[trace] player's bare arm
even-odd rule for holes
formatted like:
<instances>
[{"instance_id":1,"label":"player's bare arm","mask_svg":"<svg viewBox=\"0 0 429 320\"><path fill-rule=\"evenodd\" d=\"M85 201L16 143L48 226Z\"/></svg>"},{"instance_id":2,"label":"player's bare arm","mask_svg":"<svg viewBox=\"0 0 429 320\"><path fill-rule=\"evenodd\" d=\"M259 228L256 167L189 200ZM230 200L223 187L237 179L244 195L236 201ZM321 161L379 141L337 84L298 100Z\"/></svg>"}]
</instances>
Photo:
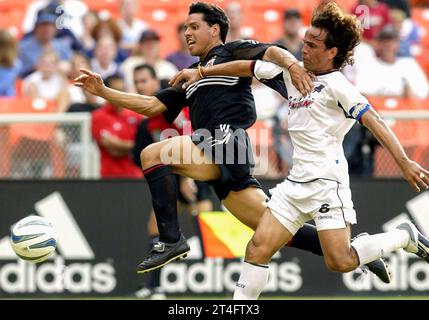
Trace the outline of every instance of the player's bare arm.
<instances>
[{"instance_id":1,"label":"player's bare arm","mask_svg":"<svg viewBox=\"0 0 429 320\"><path fill-rule=\"evenodd\" d=\"M404 177L417 192L420 192L420 186L426 189L429 189L429 172L421 167L418 163L409 159L397 138L383 119L379 115L376 111L371 108L371 109L364 113L361 119L362 124L366 126L374 135L377 139L390 153L402 171Z\"/></svg>"},{"instance_id":2,"label":"player's bare arm","mask_svg":"<svg viewBox=\"0 0 429 320\"><path fill-rule=\"evenodd\" d=\"M239 60L220 64L208 67L200 67L197 69L185 69L179 72L170 80L169 84L173 86L181 85L184 90L190 85L195 82L201 79L202 77L220 75L229 76L248 77L252 77L253 75L250 68L252 61L246 60Z\"/></svg>"},{"instance_id":3,"label":"player's bare arm","mask_svg":"<svg viewBox=\"0 0 429 320\"><path fill-rule=\"evenodd\" d=\"M147 96L122 92L106 87L100 75L85 69L79 69L83 74L76 78L74 82L76 86L80 87L92 94L103 98L111 103L144 115L150 117L157 115L167 110L166 106L154 96Z\"/></svg>"},{"instance_id":4,"label":"player's bare arm","mask_svg":"<svg viewBox=\"0 0 429 320\"><path fill-rule=\"evenodd\" d=\"M289 52L281 48L274 46L270 46L266 51L262 60L274 63L288 70L290 74L293 85L297 88L300 93L304 96L312 92L314 86L313 81L316 77L303 67L298 64L299 61Z\"/></svg>"},{"instance_id":5,"label":"player's bare arm","mask_svg":"<svg viewBox=\"0 0 429 320\"><path fill-rule=\"evenodd\" d=\"M206 76L223 75L228 76L251 77L250 64L248 61L233 61L220 65L216 65L208 67L202 67L200 66L196 69L185 69L176 74L170 81L170 85L175 86L181 86L185 90L188 86ZM312 81L316 78L313 74L308 72L306 69L299 65L298 60L286 50L274 46L267 49L264 55L263 60L274 63L288 70L294 85L304 97L312 91L314 86Z\"/></svg>"}]
</instances>

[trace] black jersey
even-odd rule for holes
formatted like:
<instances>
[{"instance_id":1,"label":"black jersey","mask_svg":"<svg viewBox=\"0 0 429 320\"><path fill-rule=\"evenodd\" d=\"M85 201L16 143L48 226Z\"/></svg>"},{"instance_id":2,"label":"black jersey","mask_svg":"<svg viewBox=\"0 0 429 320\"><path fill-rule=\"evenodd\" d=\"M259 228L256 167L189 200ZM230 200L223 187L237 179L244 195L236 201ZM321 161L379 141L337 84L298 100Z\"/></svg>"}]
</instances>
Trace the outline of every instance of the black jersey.
<instances>
[{"instance_id":1,"label":"black jersey","mask_svg":"<svg viewBox=\"0 0 429 320\"><path fill-rule=\"evenodd\" d=\"M161 91L155 96L169 109L163 113L165 118L168 122L173 122L183 107L190 106L190 117L193 129L195 130L203 128L208 129L218 128L222 124L228 124L235 128L239 128L246 129L253 125L256 120L256 113L254 101L251 89L251 77L245 78L222 76L211 76L199 80L191 85L186 90L171 87ZM238 40L233 42L217 46L212 49L201 63L202 66L207 66L219 64L237 60L254 60L262 58L269 44L262 44L255 41ZM198 64L197 62L189 68L197 68Z\"/></svg>"}]
</instances>

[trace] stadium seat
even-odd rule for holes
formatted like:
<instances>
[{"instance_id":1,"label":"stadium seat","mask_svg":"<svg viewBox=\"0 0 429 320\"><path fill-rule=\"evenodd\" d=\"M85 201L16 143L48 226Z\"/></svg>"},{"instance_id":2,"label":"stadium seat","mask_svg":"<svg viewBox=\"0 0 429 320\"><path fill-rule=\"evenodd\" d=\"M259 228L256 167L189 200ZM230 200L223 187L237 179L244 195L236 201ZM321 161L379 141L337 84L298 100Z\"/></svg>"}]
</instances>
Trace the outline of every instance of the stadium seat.
<instances>
[{"instance_id":1,"label":"stadium seat","mask_svg":"<svg viewBox=\"0 0 429 320\"><path fill-rule=\"evenodd\" d=\"M397 120L395 121L388 121L391 125L392 130L400 141L409 157L418 162L425 167L429 167L429 120L411 120L403 121ZM377 111L408 110L429 110L429 99L412 99L396 98L370 97L369 100ZM374 175L377 177L397 177L401 176L400 170L386 149L380 146L376 150L374 158Z\"/></svg>"},{"instance_id":2,"label":"stadium seat","mask_svg":"<svg viewBox=\"0 0 429 320\"><path fill-rule=\"evenodd\" d=\"M0 126L0 139L2 142L2 164L0 168L0 176L8 176L11 168L11 159L24 148L31 148L29 141L39 144L45 144L50 156L50 159L53 171L53 175L57 178L64 177L65 157L63 148L55 142L55 136L57 128L56 124L12 124L7 126ZM53 113L57 112L57 104L53 101L48 101L41 99L34 99L26 97L19 98L0 98L0 114L21 113L30 113L34 114L47 113ZM26 149L26 155L31 155L30 149Z\"/></svg>"},{"instance_id":3,"label":"stadium seat","mask_svg":"<svg viewBox=\"0 0 429 320\"><path fill-rule=\"evenodd\" d=\"M404 121L400 121L389 122L393 125L391 127L393 131L404 146L408 146L429 145L429 121L410 120ZM368 99L373 107L379 112L381 111L404 110L429 110L429 99L397 98L375 97L369 97Z\"/></svg>"}]
</instances>

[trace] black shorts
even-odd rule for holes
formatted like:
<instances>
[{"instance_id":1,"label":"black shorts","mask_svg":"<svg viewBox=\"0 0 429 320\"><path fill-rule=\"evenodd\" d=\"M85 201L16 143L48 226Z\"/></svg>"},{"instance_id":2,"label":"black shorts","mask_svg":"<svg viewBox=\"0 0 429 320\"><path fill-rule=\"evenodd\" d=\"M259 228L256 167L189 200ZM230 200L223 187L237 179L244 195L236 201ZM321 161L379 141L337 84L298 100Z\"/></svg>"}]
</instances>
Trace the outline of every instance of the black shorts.
<instances>
[{"instance_id":1,"label":"black shorts","mask_svg":"<svg viewBox=\"0 0 429 320\"><path fill-rule=\"evenodd\" d=\"M245 130L239 128L237 129L229 125L221 125L216 129L209 130L205 129L196 130L191 136L193 143L202 150L218 165L221 175L220 179L212 181L208 181L213 187L220 200L226 199L230 191L239 191L251 187L261 188L260 184L252 175L252 170L254 167L254 160L250 140Z\"/></svg>"}]
</instances>

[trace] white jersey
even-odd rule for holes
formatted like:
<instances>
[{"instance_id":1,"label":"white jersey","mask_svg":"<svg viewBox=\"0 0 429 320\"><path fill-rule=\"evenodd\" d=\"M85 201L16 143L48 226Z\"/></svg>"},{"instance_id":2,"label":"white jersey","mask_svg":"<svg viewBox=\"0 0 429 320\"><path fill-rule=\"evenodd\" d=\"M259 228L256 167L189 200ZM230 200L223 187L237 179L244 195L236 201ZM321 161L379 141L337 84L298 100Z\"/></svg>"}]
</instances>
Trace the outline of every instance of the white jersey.
<instances>
[{"instance_id":1,"label":"white jersey","mask_svg":"<svg viewBox=\"0 0 429 320\"><path fill-rule=\"evenodd\" d=\"M314 91L304 98L292 84L290 75L288 71L274 64L258 60L253 66L253 72L256 78L277 91L288 99L289 112L288 119L288 128L294 148L293 161L293 166L288 176L289 180L300 182L308 182L317 179L330 179L345 185L349 185L348 165L344 153L342 144L344 137L353 125L370 107L367 99L359 93L357 89L345 78L341 72L337 71L319 75L314 83Z\"/></svg>"}]
</instances>

